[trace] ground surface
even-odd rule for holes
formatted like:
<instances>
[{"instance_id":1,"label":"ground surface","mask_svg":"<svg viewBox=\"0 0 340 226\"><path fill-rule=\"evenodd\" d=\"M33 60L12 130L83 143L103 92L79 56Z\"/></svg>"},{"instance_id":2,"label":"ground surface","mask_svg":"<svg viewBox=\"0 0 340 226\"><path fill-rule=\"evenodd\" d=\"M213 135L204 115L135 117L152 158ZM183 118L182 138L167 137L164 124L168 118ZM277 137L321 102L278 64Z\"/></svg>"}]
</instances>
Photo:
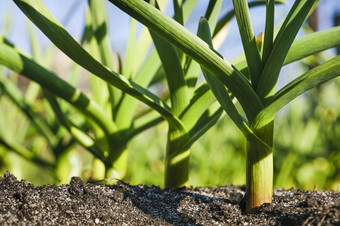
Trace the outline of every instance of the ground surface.
<instances>
[{"instance_id":1,"label":"ground surface","mask_svg":"<svg viewBox=\"0 0 340 226\"><path fill-rule=\"evenodd\" d=\"M244 187L227 186L211 188L186 188L175 190L164 190L154 186L133 186L121 183L117 185L101 185L90 183L84 183L78 178L72 178L71 183L67 185L54 186L50 185L37 187L28 182L18 181L13 175L6 173L4 177L0 177L0 225L8 224L17 225L109 225L290 225L340 225L340 192L316 192L296 190L274 190L273 204L264 204L257 214L245 214L244 209Z\"/></svg>"}]
</instances>

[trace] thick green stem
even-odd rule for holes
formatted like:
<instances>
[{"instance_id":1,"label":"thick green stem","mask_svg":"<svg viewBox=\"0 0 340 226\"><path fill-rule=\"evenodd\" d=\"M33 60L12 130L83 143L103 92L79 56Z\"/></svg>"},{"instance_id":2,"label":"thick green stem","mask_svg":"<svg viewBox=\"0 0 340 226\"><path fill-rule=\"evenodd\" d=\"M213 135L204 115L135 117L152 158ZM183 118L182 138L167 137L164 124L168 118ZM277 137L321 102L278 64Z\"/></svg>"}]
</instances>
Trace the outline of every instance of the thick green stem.
<instances>
[{"instance_id":1,"label":"thick green stem","mask_svg":"<svg viewBox=\"0 0 340 226\"><path fill-rule=\"evenodd\" d=\"M165 162L165 182L164 187L167 188L177 188L184 187L184 186L188 187L189 183L189 168L188 170L189 165L190 149L186 149L188 150L181 151L180 153L173 155L167 155ZM170 148L168 148L171 145L168 145L167 149L167 152L171 152Z\"/></svg>"},{"instance_id":2,"label":"thick green stem","mask_svg":"<svg viewBox=\"0 0 340 226\"><path fill-rule=\"evenodd\" d=\"M248 139L247 144L247 157L246 180L246 212L251 213L256 212L257 208L263 204L272 202L273 180L273 148L272 150L273 142L273 121L272 121L261 129L256 131L256 135L264 142L269 146L263 145L260 140L252 139Z\"/></svg>"},{"instance_id":3,"label":"thick green stem","mask_svg":"<svg viewBox=\"0 0 340 226\"><path fill-rule=\"evenodd\" d=\"M189 176L189 167L190 147L185 146L185 145L189 139L189 137L185 130L172 128L173 126L169 123L169 129L166 154L165 165L165 179L164 188L177 188L190 185L189 184L188 180Z\"/></svg>"},{"instance_id":4,"label":"thick green stem","mask_svg":"<svg viewBox=\"0 0 340 226\"><path fill-rule=\"evenodd\" d=\"M125 148L118 157L113 163L111 166L107 166L106 169L106 178L111 179L117 179L122 180L126 176L127 170L128 151L126 148Z\"/></svg>"}]
</instances>

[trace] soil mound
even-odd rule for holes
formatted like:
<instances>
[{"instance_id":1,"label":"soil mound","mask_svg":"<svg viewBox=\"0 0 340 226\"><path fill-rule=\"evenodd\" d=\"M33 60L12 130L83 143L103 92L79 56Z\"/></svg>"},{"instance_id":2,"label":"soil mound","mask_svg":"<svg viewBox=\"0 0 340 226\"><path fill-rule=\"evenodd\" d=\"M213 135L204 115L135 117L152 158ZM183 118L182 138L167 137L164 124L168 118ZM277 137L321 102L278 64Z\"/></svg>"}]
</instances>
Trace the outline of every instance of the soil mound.
<instances>
[{"instance_id":1,"label":"soil mound","mask_svg":"<svg viewBox=\"0 0 340 226\"><path fill-rule=\"evenodd\" d=\"M0 224L15 225L141 225L291 225L340 225L340 192L322 191L308 191L275 189L272 204L264 204L256 214L246 214L244 210L244 202L245 188L228 185L211 188L184 188L174 190L142 185L134 186L123 183L112 185L103 185L91 183L84 183L80 178L74 177L69 184L56 186L51 185L41 186L35 186L25 181L19 181L11 173L5 173L4 177L0 177Z\"/></svg>"}]
</instances>

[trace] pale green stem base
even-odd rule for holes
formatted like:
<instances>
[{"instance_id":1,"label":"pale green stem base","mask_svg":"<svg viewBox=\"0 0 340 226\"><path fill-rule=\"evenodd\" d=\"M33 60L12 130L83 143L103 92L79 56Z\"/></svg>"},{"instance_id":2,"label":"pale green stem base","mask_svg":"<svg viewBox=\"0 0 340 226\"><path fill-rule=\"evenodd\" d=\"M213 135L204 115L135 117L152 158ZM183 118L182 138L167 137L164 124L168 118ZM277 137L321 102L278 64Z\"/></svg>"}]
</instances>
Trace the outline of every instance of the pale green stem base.
<instances>
[{"instance_id":1,"label":"pale green stem base","mask_svg":"<svg viewBox=\"0 0 340 226\"><path fill-rule=\"evenodd\" d=\"M174 155L167 156L165 162L165 180L164 187L167 188L177 188L186 186L187 188L189 185L189 163L190 149L183 151L179 153Z\"/></svg>"},{"instance_id":2,"label":"pale green stem base","mask_svg":"<svg viewBox=\"0 0 340 226\"><path fill-rule=\"evenodd\" d=\"M252 139L247 141L247 157L246 180L246 211L249 213L257 212L256 211L263 203L272 203L273 185L273 152L272 148L273 144L273 121L264 128L259 132L258 130L258 136L268 145L264 145L260 140Z\"/></svg>"},{"instance_id":3,"label":"pale green stem base","mask_svg":"<svg viewBox=\"0 0 340 226\"><path fill-rule=\"evenodd\" d=\"M106 172L106 179L114 179L123 180L127 173L128 150L126 149L125 149L113 164L113 166L111 167L107 167Z\"/></svg>"}]
</instances>

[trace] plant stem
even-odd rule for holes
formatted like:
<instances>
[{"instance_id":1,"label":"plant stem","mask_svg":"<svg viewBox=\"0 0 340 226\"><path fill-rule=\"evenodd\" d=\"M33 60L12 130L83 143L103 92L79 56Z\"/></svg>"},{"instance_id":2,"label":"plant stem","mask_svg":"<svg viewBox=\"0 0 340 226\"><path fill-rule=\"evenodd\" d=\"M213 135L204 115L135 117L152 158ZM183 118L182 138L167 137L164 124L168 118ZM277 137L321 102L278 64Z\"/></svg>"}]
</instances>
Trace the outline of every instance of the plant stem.
<instances>
[{"instance_id":1,"label":"plant stem","mask_svg":"<svg viewBox=\"0 0 340 226\"><path fill-rule=\"evenodd\" d=\"M273 130L274 120L273 120L260 130L256 131L256 135L264 142L270 146L266 146L258 140L252 138L247 140L247 155L246 178L246 210L248 213L252 213L256 211L258 207L265 203L272 203L273 177Z\"/></svg>"},{"instance_id":2,"label":"plant stem","mask_svg":"<svg viewBox=\"0 0 340 226\"><path fill-rule=\"evenodd\" d=\"M188 181L189 175L189 164L190 148L185 145L189 139L189 135L184 130L179 128L175 128L169 122L169 130L168 134L166 154L165 165L165 179L164 188L177 188L189 185Z\"/></svg>"}]
</instances>

